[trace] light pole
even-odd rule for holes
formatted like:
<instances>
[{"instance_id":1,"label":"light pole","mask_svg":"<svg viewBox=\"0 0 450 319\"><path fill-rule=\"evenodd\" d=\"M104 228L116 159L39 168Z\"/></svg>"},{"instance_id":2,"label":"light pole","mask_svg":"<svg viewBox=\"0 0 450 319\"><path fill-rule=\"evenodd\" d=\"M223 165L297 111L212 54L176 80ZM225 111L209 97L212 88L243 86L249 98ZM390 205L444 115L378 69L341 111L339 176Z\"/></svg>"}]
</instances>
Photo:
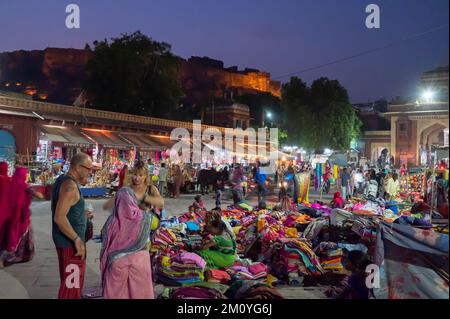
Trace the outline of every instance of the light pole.
<instances>
[{"instance_id":1,"label":"light pole","mask_svg":"<svg viewBox=\"0 0 450 319\"><path fill-rule=\"evenodd\" d=\"M266 114L266 112L264 109L262 112L262 127L265 127L265 115L268 117L266 118L271 119L272 119L272 113L269 111L268 110L266 115L265 112Z\"/></svg>"}]
</instances>

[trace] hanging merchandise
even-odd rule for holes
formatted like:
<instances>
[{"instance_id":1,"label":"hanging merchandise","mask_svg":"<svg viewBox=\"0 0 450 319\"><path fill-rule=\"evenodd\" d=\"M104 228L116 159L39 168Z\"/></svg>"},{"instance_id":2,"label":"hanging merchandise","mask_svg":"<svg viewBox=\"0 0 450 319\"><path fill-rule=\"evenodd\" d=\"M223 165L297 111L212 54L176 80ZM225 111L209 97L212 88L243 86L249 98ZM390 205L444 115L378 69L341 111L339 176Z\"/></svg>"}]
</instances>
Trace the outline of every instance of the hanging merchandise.
<instances>
[{"instance_id":1,"label":"hanging merchandise","mask_svg":"<svg viewBox=\"0 0 450 319\"><path fill-rule=\"evenodd\" d=\"M333 177L336 181L338 177L338 167L335 163L333 166Z\"/></svg>"},{"instance_id":2,"label":"hanging merchandise","mask_svg":"<svg viewBox=\"0 0 450 319\"><path fill-rule=\"evenodd\" d=\"M316 164L315 188L316 192L317 192L320 186L322 177L322 165L319 163Z\"/></svg>"}]
</instances>

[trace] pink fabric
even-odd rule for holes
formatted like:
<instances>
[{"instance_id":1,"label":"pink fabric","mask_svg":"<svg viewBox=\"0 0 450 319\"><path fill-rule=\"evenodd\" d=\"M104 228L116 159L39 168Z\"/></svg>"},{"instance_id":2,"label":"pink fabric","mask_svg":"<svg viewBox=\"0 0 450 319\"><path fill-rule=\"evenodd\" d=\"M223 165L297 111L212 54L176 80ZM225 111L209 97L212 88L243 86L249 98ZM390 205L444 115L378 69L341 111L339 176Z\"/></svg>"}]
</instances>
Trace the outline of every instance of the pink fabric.
<instances>
[{"instance_id":1,"label":"pink fabric","mask_svg":"<svg viewBox=\"0 0 450 319\"><path fill-rule=\"evenodd\" d=\"M7 205L9 211L7 212L10 216L6 222L7 223L5 233L6 247L7 251L14 252L16 251L22 237L28 231L31 220L31 212L30 207L32 199L32 195L27 192L28 186L26 183L26 177L29 169L22 167L18 167L15 171L11 180L9 190L9 194L7 200L9 205Z\"/></svg>"},{"instance_id":2,"label":"pink fabric","mask_svg":"<svg viewBox=\"0 0 450 319\"><path fill-rule=\"evenodd\" d=\"M262 263L255 263L257 264L253 264L248 267L249 271L254 275L264 272L267 273L268 271L267 266Z\"/></svg>"},{"instance_id":3,"label":"pink fabric","mask_svg":"<svg viewBox=\"0 0 450 319\"><path fill-rule=\"evenodd\" d=\"M108 220L104 230L107 232L107 237L103 239L103 245L100 263L100 269L102 274L106 271L107 265L107 261L109 254L119 250L130 248L137 240L140 234L141 224L143 222L144 214L138 206L135 198L128 192L132 192L132 190L128 188L123 188L116 194L115 207L113 213L112 220Z\"/></svg>"},{"instance_id":4,"label":"pink fabric","mask_svg":"<svg viewBox=\"0 0 450 319\"><path fill-rule=\"evenodd\" d=\"M0 251L6 249L4 240L5 238L6 221L10 218L10 211L8 208L8 201L9 191L10 179L7 175L8 168L8 164L5 162L0 162Z\"/></svg>"},{"instance_id":5,"label":"pink fabric","mask_svg":"<svg viewBox=\"0 0 450 319\"><path fill-rule=\"evenodd\" d=\"M149 251L141 251L121 258L113 262L106 272L104 283L103 297L106 299L154 299L154 295L150 259Z\"/></svg>"},{"instance_id":6,"label":"pink fabric","mask_svg":"<svg viewBox=\"0 0 450 319\"><path fill-rule=\"evenodd\" d=\"M206 264L205 260L200 256L194 253L185 252L185 253L180 254L179 259L184 263L195 263L198 267L203 268L205 268Z\"/></svg>"}]
</instances>

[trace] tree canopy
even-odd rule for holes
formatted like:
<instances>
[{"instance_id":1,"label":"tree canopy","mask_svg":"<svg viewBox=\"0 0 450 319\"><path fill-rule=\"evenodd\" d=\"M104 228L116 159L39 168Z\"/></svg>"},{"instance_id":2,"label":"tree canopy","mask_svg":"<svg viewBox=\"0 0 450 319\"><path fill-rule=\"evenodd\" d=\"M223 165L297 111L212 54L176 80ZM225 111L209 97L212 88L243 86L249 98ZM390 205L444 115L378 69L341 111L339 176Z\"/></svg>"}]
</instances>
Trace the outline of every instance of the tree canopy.
<instances>
[{"instance_id":1,"label":"tree canopy","mask_svg":"<svg viewBox=\"0 0 450 319\"><path fill-rule=\"evenodd\" d=\"M182 94L178 80L178 75L180 67L180 58L171 53L171 46L167 43L155 41L138 31L131 34L124 34L120 37L109 40L93 41L93 50L87 44L85 48L93 51L93 56L87 64L87 78L83 86L87 93L90 107L105 110L157 117L170 117L171 113L175 111Z\"/></svg>"},{"instance_id":2,"label":"tree canopy","mask_svg":"<svg viewBox=\"0 0 450 319\"><path fill-rule=\"evenodd\" d=\"M333 80L323 77L314 81L310 87L298 77L292 77L289 82L283 85L282 90L282 105L284 112L284 123L288 133L288 142L299 145L310 150L320 151L326 148L341 150L349 149L351 140L358 137L360 133L361 123L349 101L348 94L345 88L341 86L337 80Z\"/></svg>"}]
</instances>

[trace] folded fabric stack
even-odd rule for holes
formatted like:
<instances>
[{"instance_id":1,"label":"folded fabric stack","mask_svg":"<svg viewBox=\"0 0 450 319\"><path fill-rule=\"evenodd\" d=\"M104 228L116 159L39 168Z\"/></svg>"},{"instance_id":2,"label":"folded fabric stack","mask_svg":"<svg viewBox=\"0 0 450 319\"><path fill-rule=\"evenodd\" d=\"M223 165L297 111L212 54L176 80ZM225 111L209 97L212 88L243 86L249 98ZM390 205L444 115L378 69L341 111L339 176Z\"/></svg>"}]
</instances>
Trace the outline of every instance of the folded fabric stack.
<instances>
[{"instance_id":1,"label":"folded fabric stack","mask_svg":"<svg viewBox=\"0 0 450 319\"><path fill-rule=\"evenodd\" d=\"M267 282L267 278L269 271L267 266L260 262L256 262L258 263L253 263L247 266L239 265L235 265L227 268L227 272L235 279L240 280L252 280L262 282Z\"/></svg>"},{"instance_id":2,"label":"folded fabric stack","mask_svg":"<svg viewBox=\"0 0 450 319\"><path fill-rule=\"evenodd\" d=\"M321 264L323 268L325 271L329 271L339 273L344 269L342 262L343 254L343 250L339 248L340 249L335 249L326 251L321 259Z\"/></svg>"},{"instance_id":3,"label":"folded fabric stack","mask_svg":"<svg viewBox=\"0 0 450 319\"><path fill-rule=\"evenodd\" d=\"M279 252L280 257L286 267L288 273L297 272L302 275L319 275L325 273L320 263L319 259L306 242L298 240L288 240L290 241L284 242Z\"/></svg>"},{"instance_id":4,"label":"folded fabric stack","mask_svg":"<svg viewBox=\"0 0 450 319\"><path fill-rule=\"evenodd\" d=\"M186 247L197 247L200 245L201 245L203 237L201 235L195 234L193 235L187 235L185 239L183 239L184 244L185 242Z\"/></svg>"},{"instance_id":5,"label":"folded fabric stack","mask_svg":"<svg viewBox=\"0 0 450 319\"><path fill-rule=\"evenodd\" d=\"M165 228L161 228L156 231L156 232L152 239L151 250L151 252L155 252L163 250L165 250L171 247L176 246L182 247L183 245L179 240L176 235L172 230Z\"/></svg>"},{"instance_id":6,"label":"folded fabric stack","mask_svg":"<svg viewBox=\"0 0 450 319\"><path fill-rule=\"evenodd\" d=\"M248 269L253 276L254 281L255 280L262 279L267 279L268 273L269 271L267 266L261 262L257 262L249 266Z\"/></svg>"},{"instance_id":7,"label":"folded fabric stack","mask_svg":"<svg viewBox=\"0 0 450 319\"><path fill-rule=\"evenodd\" d=\"M184 252L171 258L170 262L167 264L162 259L157 268L157 278L163 283L167 285L181 285L185 283L190 283L203 281L204 277L204 271L206 264L202 257L194 253Z\"/></svg>"},{"instance_id":8,"label":"folded fabric stack","mask_svg":"<svg viewBox=\"0 0 450 319\"><path fill-rule=\"evenodd\" d=\"M210 268L212 269L207 269L205 272L205 277L206 281L213 283L219 283L226 284L231 280L231 276L225 271L217 269L214 269Z\"/></svg>"}]
</instances>

